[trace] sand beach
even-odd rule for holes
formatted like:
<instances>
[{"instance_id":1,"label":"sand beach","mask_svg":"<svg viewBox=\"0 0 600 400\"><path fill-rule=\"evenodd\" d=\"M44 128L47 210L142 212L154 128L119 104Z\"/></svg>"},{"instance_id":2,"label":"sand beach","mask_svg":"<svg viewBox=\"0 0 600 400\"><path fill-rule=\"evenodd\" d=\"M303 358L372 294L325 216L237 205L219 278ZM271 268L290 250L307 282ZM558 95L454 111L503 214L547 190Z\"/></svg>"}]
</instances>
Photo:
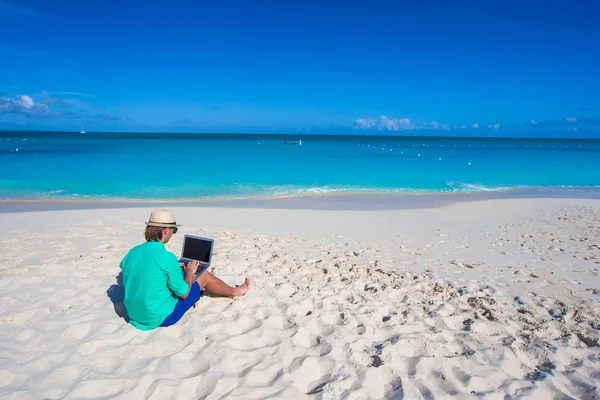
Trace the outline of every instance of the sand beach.
<instances>
[{"instance_id":1,"label":"sand beach","mask_svg":"<svg viewBox=\"0 0 600 400\"><path fill-rule=\"evenodd\" d=\"M206 296L174 326L142 333L127 323L118 279L120 260L129 249L143 241L143 228L152 207L11 212L0 214L0 396L4 399L80 399L103 398L152 399L306 399L441 399L445 398L526 399L597 399L600 395L600 200L577 199L503 199L452 204L437 207L394 210L318 210L199 207L172 207L182 228L166 246L179 256L183 234L195 234L215 238L214 273L230 284L249 276L254 285L244 298L231 299Z\"/></svg>"}]
</instances>

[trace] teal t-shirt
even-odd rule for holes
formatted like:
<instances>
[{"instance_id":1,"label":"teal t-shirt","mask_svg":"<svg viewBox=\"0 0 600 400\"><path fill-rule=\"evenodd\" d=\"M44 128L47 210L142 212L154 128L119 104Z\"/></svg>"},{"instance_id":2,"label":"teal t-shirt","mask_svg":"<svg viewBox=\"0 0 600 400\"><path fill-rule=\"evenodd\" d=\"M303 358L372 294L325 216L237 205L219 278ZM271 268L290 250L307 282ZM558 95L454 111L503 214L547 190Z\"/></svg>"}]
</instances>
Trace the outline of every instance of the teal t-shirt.
<instances>
[{"instance_id":1,"label":"teal t-shirt","mask_svg":"<svg viewBox=\"0 0 600 400\"><path fill-rule=\"evenodd\" d=\"M179 297L187 293L190 289L183 277L182 270L175 255L165 249L164 244L160 242L150 241L135 247L129 251L120 264L122 271L122 280L124 288L124 304L132 325L141 330L149 330L158 327L168 315L172 313Z\"/></svg>"}]
</instances>

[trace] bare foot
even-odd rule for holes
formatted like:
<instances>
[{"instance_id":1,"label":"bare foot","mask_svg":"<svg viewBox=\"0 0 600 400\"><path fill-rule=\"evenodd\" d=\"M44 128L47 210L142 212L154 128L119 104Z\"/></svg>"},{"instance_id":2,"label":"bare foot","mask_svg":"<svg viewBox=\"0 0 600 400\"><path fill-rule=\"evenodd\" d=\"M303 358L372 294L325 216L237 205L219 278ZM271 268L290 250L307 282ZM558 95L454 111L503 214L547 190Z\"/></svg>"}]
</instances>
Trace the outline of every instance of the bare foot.
<instances>
[{"instance_id":1,"label":"bare foot","mask_svg":"<svg viewBox=\"0 0 600 400\"><path fill-rule=\"evenodd\" d=\"M244 283L235 288L234 298L235 297L237 297L244 296L248 291L250 289L251 283L250 279L246 277Z\"/></svg>"}]
</instances>

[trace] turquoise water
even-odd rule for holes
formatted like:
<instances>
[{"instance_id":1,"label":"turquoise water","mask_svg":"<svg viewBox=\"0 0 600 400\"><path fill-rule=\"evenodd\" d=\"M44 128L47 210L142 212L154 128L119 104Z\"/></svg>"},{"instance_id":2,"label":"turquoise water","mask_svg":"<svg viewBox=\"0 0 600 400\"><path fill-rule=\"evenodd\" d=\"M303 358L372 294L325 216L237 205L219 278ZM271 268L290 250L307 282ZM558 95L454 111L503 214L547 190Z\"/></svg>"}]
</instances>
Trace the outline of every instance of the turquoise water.
<instances>
[{"instance_id":1,"label":"turquoise water","mask_svg":"<svg viewBox=\"0 0 600 400\"><path fill-rule=\"evenodd\" d=\"M600 188L600 140L479 139L353 136L273 135L223 135L141 134L22 132L0 131L0 199L87 198L133 200L184 200L206 198L269 198L301 195L359 193L430 193L506 191L527 188L542 188L566 191L579 188ZM283 145L284 140L293 141L302 140L302 145Z\"/></svg>"}]
</instances>

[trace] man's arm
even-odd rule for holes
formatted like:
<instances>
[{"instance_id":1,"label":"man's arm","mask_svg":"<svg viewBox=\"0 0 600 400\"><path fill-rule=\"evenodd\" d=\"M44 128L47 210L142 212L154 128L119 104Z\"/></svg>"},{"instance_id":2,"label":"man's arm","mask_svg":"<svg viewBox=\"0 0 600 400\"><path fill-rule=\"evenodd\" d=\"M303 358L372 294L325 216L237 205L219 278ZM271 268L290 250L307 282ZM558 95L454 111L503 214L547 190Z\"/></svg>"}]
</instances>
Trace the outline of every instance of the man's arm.
<instances>
[{"instance_id":1,"label":"man's arm","mask_svg":"<svg viewBox=\"0 0 600 400\"><path fill-rule=\"evenodd\" d=\"M178 297L185 300L188 296L192 285L195 280L195 272L199 266L199 262L195 261L191 261L186 265L179 264L183 266L185 274L185 278L184 279L186 283L187 283L189 288L187 292L183 295L182 295Z\"/></svg>"},{"instance_id":2,"label":"man's arm","mask_svg":"<svg viewBox=\"0 0 600 400\"><path fill-rule=\"evenodd\" d=\"M185 276L182 276L182 269L180 264L173 253L171 253L167 258L163 260L164 264L164 270L167 276L167 285L170 291L177 297L183 299L187 298L192 285L195 270L193 265L188 264L184 269Z\"/></svg>"}]
</instances>

